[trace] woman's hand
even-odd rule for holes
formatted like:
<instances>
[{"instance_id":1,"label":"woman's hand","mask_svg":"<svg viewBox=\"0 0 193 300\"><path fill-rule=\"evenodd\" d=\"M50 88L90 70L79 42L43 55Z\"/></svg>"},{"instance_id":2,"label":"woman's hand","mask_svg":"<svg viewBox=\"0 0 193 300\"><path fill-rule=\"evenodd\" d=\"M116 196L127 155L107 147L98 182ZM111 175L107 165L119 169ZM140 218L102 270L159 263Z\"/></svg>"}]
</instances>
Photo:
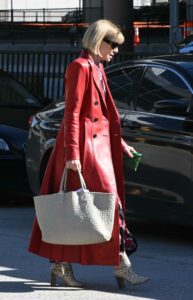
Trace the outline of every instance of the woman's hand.
<instances>
[{"instance_id":1,"label":"woman's hand","mask_svg":"<svg viewBox=\"0 0 193 300\"><path fill-rule=\"evenodd\" d=\"M133 152L136 152L136 150L132 147L128 145L124 148L124 152L128 157L132 158L133 156Z\"/></svg>"},{"instance_id":2,"label":"woman's hand","mask_svg":"<svg viewBox=\"0 0 193 300\"><path fill-rule=\"evenodd\" d=\"M71 169L75 171L80 170L81 172L81 164L80 160L70 160L66 161L66 167L67 169Z\"/></svg>"}]
</instances>

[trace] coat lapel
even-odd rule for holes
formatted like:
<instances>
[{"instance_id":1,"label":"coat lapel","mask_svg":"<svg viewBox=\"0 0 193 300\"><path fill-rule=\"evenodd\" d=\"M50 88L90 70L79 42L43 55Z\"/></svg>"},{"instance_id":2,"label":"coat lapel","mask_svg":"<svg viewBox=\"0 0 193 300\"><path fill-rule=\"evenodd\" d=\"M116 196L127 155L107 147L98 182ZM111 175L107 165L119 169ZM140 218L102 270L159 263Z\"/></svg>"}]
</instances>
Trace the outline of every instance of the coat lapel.
<instances>
[{"instance_id":1,"label":"coat lapel","mask_svg":"<svg viewBox=\"0 0 193 300\"><path fill-rule=\"evenodd\" d=\"M95 85L96 85L97 89L98 90L102 100L106 108L106 100L105 102L106 95L102 87L101 81L100 81L99 77L99 73L98 73L99 71L97 66L93 63L92 62L91 69L92 67L92 72ZM105 86L106 88L106 83Z\"/></svg>"},{"instance_id":2,"label":"coat lapel","mask_svg":"<svg viewBox=\"0 0 193 300\"><path fill-rule=\"evenodd\" d=\"M98 68L95 64L92 58L86 50L81 53L81 57L83 57L87 59L92 71L94 82L97 89L106 108L107 108L106 101L105 102L106 95L102 87L101 81L100 81L98 72ZM107 88L106 85L106 79L105 81L104 75L103 68L100 68L102 73L104 82L105 84L105 88Z\"/></svg>"}]
</instances>

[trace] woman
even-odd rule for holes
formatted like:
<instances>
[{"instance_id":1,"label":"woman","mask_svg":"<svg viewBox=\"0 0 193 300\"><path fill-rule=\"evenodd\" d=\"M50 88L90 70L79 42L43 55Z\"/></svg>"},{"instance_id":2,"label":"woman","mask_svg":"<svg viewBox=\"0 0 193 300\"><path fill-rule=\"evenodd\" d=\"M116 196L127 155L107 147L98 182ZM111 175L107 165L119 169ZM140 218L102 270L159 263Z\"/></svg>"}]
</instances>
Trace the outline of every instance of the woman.
<instances>
[{"instance_id":1,"label":"woman","mask_svg":"<svg viewBox=\"0 0 193 300\"><path fill-rule=\"evenodd\" d=\"M118 51L118 45L124 43L124 37L119 28L108 20L99 20L89 26L84 36L83 41L84 50L80 57L68 65L65 77L65 98L66 102L64 118L56 140L56 143L47 167L40 193L45 194L57 192L59 189L62 173L65 166L69 169L68 176L68 190L76 190L80 187L77 170L81 170L89 190L101 192L116 192L116 198L115 221L111 240L100 244L77 246L56 245L43 242L41 238L41 233L37 221L35 220L29 248L32 253L49 258L52 262L51 271L51 285L55 285L57 276L61 277L68 286L82 286L82 284L75 280L70 262L86 265L114 265L114 274L120 288L124 287L125 281L132 284L144 283L149 278L138 275L132 271L131 265L128 255L136 250L136 243L126 227L124 219L124 197L122 151L130 158L135 150L122 140L120 134L120 119L109 89L101 61L109 62Z\"/></svg>"}]
</instances>

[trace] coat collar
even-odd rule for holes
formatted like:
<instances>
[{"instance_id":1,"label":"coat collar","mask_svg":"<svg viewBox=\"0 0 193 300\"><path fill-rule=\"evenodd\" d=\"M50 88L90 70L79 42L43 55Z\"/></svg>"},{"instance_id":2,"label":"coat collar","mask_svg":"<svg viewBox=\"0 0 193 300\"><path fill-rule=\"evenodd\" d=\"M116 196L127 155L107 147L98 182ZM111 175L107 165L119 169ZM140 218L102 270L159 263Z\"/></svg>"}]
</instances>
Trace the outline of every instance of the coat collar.
<instances>
[{"instance_id":1,"label":"coat collar","mask_svg":"<svg viewBox=\"0 0 193 300\"><path fill-rule=\"evenodd\" d=\"M109 112L112 117L113 121L115 121L120 122L119 115L116 107L114 102L110 91L108 85L106 78L106 77L102 63L99 64L103 77L106 89L106 94L104 93L98 74L98 68L94 62L93 58L92 57L88 52L87 50L83 50L81 54L81 57L87 59L88 62L91 68L94 80L98 90L101 96L101 98L107 110L107 111L109 115Z\"/></svg>"},{"instance_id":2,"label":"coat collar","mask_svg":"<svg viewBox=\"0 0 193 300\"><path fill-rule=\"evenodd\" d=\"M105 97L106 99L106 94L105 94L100 81L98 71L99 73L99 67L101 71L102 72L105 85L106 90L107 88L107 83L104 76L103 67L102 62L101 64L100 62L98 67L94 62L93 58L92 57L88 52L87 50L83 50L81 54L81 57L87 59L88 62L91 68L93 76L94 81L97 88L104 103L104 104L106 108L106 104Z\"/></svg>"}]
</instances>

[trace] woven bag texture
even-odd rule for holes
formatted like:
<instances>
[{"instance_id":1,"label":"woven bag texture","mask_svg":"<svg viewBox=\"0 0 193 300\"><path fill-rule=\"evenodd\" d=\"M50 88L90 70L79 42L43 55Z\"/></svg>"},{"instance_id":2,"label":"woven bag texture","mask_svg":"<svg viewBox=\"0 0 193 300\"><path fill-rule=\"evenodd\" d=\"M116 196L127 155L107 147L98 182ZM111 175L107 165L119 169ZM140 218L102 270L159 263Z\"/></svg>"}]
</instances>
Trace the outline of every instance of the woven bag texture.
<instances>
[{"instance_id":1,"label":"woven bag texture","mask_svg":"<svg viewBox=\"0 0 193 300\"><path fill-rule=\"evenodd\" d=\"M81 245L101 243L111 239L114 222L115 204L116 195L112 193L91 192L87 190L83 189L80 191L74 191L66 192L61 190L57 193L53 194L35 196L34 201L37 218L42 235L42 240L49 243L67 245Z\"/></svg>"}]
</instances>

